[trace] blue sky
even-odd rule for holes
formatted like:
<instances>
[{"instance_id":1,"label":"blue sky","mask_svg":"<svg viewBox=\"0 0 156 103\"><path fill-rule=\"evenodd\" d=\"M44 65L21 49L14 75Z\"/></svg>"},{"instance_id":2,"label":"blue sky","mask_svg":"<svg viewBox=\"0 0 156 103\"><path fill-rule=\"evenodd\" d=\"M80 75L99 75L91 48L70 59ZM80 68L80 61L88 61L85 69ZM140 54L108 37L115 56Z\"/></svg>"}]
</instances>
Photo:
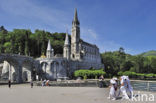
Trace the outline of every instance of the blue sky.
<instances>
[{"instance_id":1,"label":"blue sky","mask_svg":"<svg viewBox=\"0 0 156 103\"><path fill-rule=\"evenodd\" d=\"M11 32L14 28L25 29L30 29L33 31L36 29L40 29L52 32L66 32L67 27L70 34L71 32L72 21L74 14L74 8L77 8L78 12L78 17L80 22L81 36L82 39L88 42L96 44L100 48L100 52L111 51L117 50L121 47L123 47L127 53L134 54L138 54L147 51L156 49L156 17L156 0L0 0L0 25L5 25L3 26Z\"/></svg>"}]
</instances>

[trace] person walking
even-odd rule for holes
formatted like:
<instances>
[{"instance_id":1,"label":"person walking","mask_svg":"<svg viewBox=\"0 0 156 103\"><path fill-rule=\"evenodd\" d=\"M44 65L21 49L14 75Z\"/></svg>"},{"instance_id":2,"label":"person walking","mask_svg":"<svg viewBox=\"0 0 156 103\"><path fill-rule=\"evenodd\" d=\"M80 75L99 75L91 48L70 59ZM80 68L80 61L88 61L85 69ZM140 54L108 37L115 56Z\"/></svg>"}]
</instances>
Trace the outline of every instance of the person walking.
<instances>
[{"instance_id":1,"label":"person walking","mask_svg":"<svg viewBox=\"0 0 156 103\"><path fill-rule=\"evenodd\" d=\"M128 97L126 89L128 85L127 83L127 79L126 76L122 76L121 78L120 76L120 82L121 86L120 87L120 91L122 94L122 99L129 99L129 97Z\"/></svg>"},{"instance_id":2,"label":"person walking","mask_svg":"<svg viewBox=\"0 0 156 103\"><path fill-rule=\"evenodd\" d=\"M128 95L129 93L129 97L132 98L133 96L133 87L131 85L130 80L128 76L126 76L127 83L127 87L126 90Z\"/></svg>"},{"instance_id":3,"label":"person walking","mask_svg":"<svg viewBox=\"0 0 156 103\"><path fill-rule=\"evenodd\" d=\"M104 78L102 74L99 79L99 87L102 88L104 86L103 83Z\"/></svg>"},{"instance_id":4,"label":"person walking","mask_svg":"<svg viewBox=\"0 0 156 103\"><path fill-rule=\"evenodd\" d=\"M33 80L31 78L30 86L31 84L31 88L33 88Z\"/></svg>"},{"instance_id":5,"label":"person walking","mask_svg":"<svg viewBox=\"0 0 156 103\"><path fill-rule=\"evenodd\" d=\"M117 96L118 83L118 79L115 77L112 78L115 82L114 86L115 90L115 95Z\"/></svg>"},{"instance_id":6,"label":"person walking","mask_svg":"<svg viewBox=\"0 0 156 103\"><path fill-rule=\"evenodd\" d=\"M116 93L115 89L116 81L113 79L111 79L110 82L110 87L109 85L110 89L109 95L108 99L112 100L116 100Z\"/></svg>"},{"instance_id":7,"label":"person walking","mask_svg":"<svg viewBox=\"0 0 156 103\"><path fill-rule=\"evenodd\" d=\"M49 86L49 80L46 81L46 86Z\"/></svg>"},{"instance_id":8,"label":"person walking","mask_svg":"<svg viewBox=\"0 0 156 103\"><path fill-rule=\"evenodd\" d=\"M11 80L9 80L8 83L8 87L11 88Z\"/></svg>"},{"instance_id":9,"label":"person walking","mask_svg":"<svg viewBox=\"0 0 156 103\"><path fill-rule=\"evenodd\" d=\"M42 84L42 86L46 86L46 80L44 80Z\"/></svg>"}]
</instances>

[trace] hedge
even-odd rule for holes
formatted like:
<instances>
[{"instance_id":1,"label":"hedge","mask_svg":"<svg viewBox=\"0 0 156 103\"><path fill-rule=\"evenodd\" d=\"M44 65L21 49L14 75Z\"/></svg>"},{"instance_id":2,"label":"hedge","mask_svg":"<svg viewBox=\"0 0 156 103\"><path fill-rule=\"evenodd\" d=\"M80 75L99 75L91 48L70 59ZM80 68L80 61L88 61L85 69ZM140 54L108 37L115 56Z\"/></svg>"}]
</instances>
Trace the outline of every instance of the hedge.
<instances>
[{"instance_id":1,"label":"hedge","mask_svg":"<svg viewBox=\"0 0 156 103\"><path fill-rule=\"evenodd\" d=\"M156 77L156 74L150 73L151 74L139 73L128 71L124 71L126 72L119 71L121 72L118 72L119 77L120 76L124 75L128 76L132 78L139 78L143 79L144 77L147 78L152 77Z\"/></svg>"},{"instance_id":2,"label":"hedge","mask_svg":"<svg viewBox=\"0 0 156 103\"><path fill-rule=\"evenodd\" d=\"M147 77L154 77L156 75L152 73L144 75Z\"/></svg>"},{"instance_id":3,"label":"hedge","mask_svg":"<svg viewBox=\"0 0 156 103\"><path fill-rule=\"evenodd\" d=\"M107 74L101 68L100 70L84 70L85 69L77 70L74 72L74 75L75 77L85 77L86 78L87 77L87 78L96 78L99 77L100 75L104 75ZM87 76L85 77L85 76Z\"/></svg>"},{"instance_id":4,"label":"hedge","mask_svg":"<svg viewBox=\"0 0 156 103\"><path fill-rule=\"evenodd\" d=\"M119 71L121 72L118 72L119 77L120 76L125 75L131 77L135 77L137 74L134 72L127 71L123 72Z\"/></svg>"}]
</instances>

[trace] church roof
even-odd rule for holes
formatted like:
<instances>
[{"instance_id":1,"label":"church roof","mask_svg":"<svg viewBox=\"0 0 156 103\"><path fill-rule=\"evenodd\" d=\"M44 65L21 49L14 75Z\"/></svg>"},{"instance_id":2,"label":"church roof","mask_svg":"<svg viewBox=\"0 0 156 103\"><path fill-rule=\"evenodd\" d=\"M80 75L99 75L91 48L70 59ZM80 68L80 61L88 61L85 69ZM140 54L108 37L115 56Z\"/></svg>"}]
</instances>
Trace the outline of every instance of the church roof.
<instances>
[{"instance_id":1,"label":"church roof","mask_svg":"<svg viewBox=\"0 0 156 103\"><path fill-rule=\"evenodd\" d=\"M80 42L85 45L89 45L87 46L98 48L95 44L93 44L86 42L81 39L80 38Z\"/></svg>"},{"instance_id":2,"label":"church roof","mask_svg":"<svg viewBox=\"0 0 156 103\"><path fill-rule=\"evenodd\" d=\"M52 50L51 44L49 39L48 43L47 50Z\"/></svg>"}]
</instances>

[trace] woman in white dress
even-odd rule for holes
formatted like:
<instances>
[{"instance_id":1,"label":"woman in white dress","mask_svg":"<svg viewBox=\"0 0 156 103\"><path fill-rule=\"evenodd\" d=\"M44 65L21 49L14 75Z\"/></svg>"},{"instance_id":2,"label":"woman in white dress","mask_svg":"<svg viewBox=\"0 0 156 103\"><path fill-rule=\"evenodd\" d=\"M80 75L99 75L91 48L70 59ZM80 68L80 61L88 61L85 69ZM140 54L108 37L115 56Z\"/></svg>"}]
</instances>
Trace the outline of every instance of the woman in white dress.
<instances>
[{"instance_id":1,"label":"woman in white dress","mask_svg":"<svg viewBox=\"0 0 156 103\"><path fill-rule=\"evenodd\" d=\"M128 76L126 76L127 84L128 84L127 88L126 92L127 90L127 94L129 94L129 97L132 98L133 94L133 87L131 85L130 80Z\"/></svg>"},{"instance_id":2,"label":"woman in white dress","mask_svg":"<svg viewBox=\"0 0 156 103\"><path fill-rule=\"evenodd\" d=\"M115 82L115 95L117 96L118 83L118 79L115 77L113 77L113 79Z\"/></svg>"},{"instance_id":3,"label":"woman in white dress","mask_svg":"<svg viewBox=\"0 0 156 103\"><path fill-rule=\"evenodd\" d=\"M115 87L116 81L112 79L110 81L111 86L110 84L110 90L108 99L115 100L116 100L116 98Z\"/></svg>"},{"instance_id":4,"label":"woman in white dress","mask_svg":"<svg viewBox=\"0 0 156 103\"><path fill-rule=\"evenodd\" d=\"M120 77L120 82L121 86L120 87L120 91L122 94L122 99L129 99L128 95L127 94L126 88L128 87L128 84L125 76L121 76L123 77Z\"/></svg>"}]
</instances>

